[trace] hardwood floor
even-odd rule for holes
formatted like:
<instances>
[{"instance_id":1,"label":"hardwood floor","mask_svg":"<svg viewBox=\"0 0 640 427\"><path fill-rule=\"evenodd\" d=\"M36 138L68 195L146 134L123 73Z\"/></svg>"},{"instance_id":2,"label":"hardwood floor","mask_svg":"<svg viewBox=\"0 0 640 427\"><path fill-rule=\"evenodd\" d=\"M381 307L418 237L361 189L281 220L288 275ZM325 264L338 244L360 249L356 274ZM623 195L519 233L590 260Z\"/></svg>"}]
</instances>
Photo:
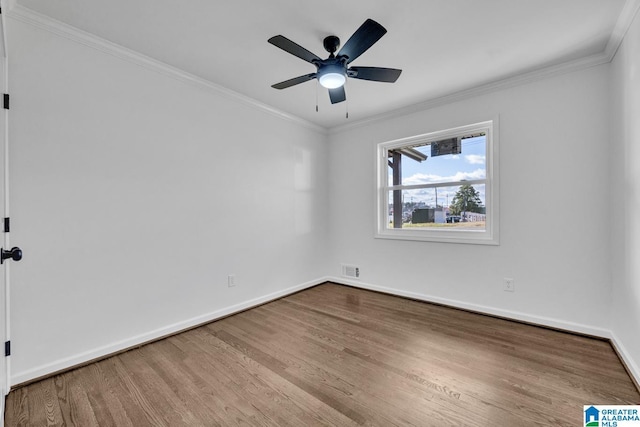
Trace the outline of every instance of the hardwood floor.
<instances>
[{"instance_id":1,"label":"hardwood floor","mask_svg":"<svg viewBox=\"0 0 640 427\"><path fill-rule=\"evenodd\" d=\"M238 425L309 426L316 425L517 426L581 426L584 404L640 404L640 396L608 342L343 286L325 284L69 372L12 391L6 401L6 426L195 426Z\"/></svg>"}]
</instances>

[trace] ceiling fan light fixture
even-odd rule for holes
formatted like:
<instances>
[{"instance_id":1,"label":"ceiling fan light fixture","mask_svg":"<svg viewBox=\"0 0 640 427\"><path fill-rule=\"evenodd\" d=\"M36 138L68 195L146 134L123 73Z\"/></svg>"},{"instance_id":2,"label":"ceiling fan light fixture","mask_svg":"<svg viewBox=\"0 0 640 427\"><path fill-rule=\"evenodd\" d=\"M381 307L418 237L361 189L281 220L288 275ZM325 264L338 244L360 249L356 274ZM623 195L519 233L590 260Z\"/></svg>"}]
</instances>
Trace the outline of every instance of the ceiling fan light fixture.
<instances>
[{"instance_id":1,"label":"ceiling fan light fixture","mask_svg":"<svg viewBox=\"0 0 640 427\"><path fill-rule=\"evenodd\" d=\"M319 81L322 86L329 89L334 89L343 86L346 80L344 74L340 73L333 72L329 72L320 76Z\"/></svg>"},{"instance_id":2,"label":"ceiling fan light fixture","mask_svg":"<svg viewBox=\"0 0 640 427\"><path fill-rule=\"evenodd\" d=\"M328 89L335 89L340 87L344 85L346 80L346 75L345 68L342 64L334 63L336 64L325 65L320 68L318 72L318 79L320 84L324 87Z\"/></svg>"}]
</instances>

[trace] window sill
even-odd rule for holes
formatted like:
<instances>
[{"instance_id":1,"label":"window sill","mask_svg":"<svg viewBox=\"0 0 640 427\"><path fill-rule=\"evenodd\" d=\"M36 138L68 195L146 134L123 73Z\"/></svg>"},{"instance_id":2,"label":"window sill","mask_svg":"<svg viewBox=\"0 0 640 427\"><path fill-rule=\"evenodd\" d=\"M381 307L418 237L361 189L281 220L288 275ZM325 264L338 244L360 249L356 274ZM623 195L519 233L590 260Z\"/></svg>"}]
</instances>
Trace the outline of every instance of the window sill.
<instances>
[{"instance_id":1,"label":"window sill","mask_svg":"<svg viewBox=\"0 0 640 427\"><path fill-rule=\"evenodd\" d=\"M463 244L499 245L499 241L497 237L486 231L461 231L449 230L445 232L430 230L410 230L404 229L400 230L386 229L382 231L378 230L373 237L381 239L403 240Z\"/></svg>"}]
</instances>

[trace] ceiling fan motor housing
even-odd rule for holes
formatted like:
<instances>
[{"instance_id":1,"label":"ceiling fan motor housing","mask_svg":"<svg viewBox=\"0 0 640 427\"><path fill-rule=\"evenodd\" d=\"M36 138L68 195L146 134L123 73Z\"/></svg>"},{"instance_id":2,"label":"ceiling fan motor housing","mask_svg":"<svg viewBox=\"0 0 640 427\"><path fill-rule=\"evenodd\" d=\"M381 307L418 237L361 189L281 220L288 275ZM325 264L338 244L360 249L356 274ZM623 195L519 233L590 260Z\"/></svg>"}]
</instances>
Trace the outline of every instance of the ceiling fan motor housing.
<instances>
[{"instance_id":1,"label":"ceiling fan motor housing","mask_svg":"<svg viewBox=\"0 0 640 427\"><path fill-rule=\"evenodd\" d=\"M325 38L323 41L324 48L333 56L333 55L337 50L340 45L340 39L336 36L331 35Z\"/></svg>"}]
</instances>

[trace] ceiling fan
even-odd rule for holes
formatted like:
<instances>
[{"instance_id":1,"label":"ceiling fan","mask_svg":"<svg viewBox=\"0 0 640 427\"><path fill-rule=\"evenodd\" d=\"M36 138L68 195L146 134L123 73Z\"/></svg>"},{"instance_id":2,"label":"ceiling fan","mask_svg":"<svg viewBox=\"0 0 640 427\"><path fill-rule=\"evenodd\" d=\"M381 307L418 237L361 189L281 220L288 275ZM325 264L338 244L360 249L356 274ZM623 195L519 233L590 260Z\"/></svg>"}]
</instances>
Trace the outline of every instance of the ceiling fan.
<instances>
[{"instance_id":1,"label":"ceiling fan","mask_svg":"<svg viewBox=\"0 0 640 427\"><path fill-rule=\"evenodd\" d=\"M361 55L380 39L387 31L383 26L371 19L367 19L355 32L336 54L336 51L340 45L340 39L336 36L327 36L323 42L324 47L330 54L327 59L323 59L280 34L270 38L268 42L295 56L313 64L317 67L317 72L304 75L272 85L276 89L284 89L317 78L320 84L329 90L329 96L332 104L346 101L344 86L347 77L365 80L393 83L397 80L403 70L398 69L375 67L349 67L349 64Z\"/></svg>"}]
</instances>

